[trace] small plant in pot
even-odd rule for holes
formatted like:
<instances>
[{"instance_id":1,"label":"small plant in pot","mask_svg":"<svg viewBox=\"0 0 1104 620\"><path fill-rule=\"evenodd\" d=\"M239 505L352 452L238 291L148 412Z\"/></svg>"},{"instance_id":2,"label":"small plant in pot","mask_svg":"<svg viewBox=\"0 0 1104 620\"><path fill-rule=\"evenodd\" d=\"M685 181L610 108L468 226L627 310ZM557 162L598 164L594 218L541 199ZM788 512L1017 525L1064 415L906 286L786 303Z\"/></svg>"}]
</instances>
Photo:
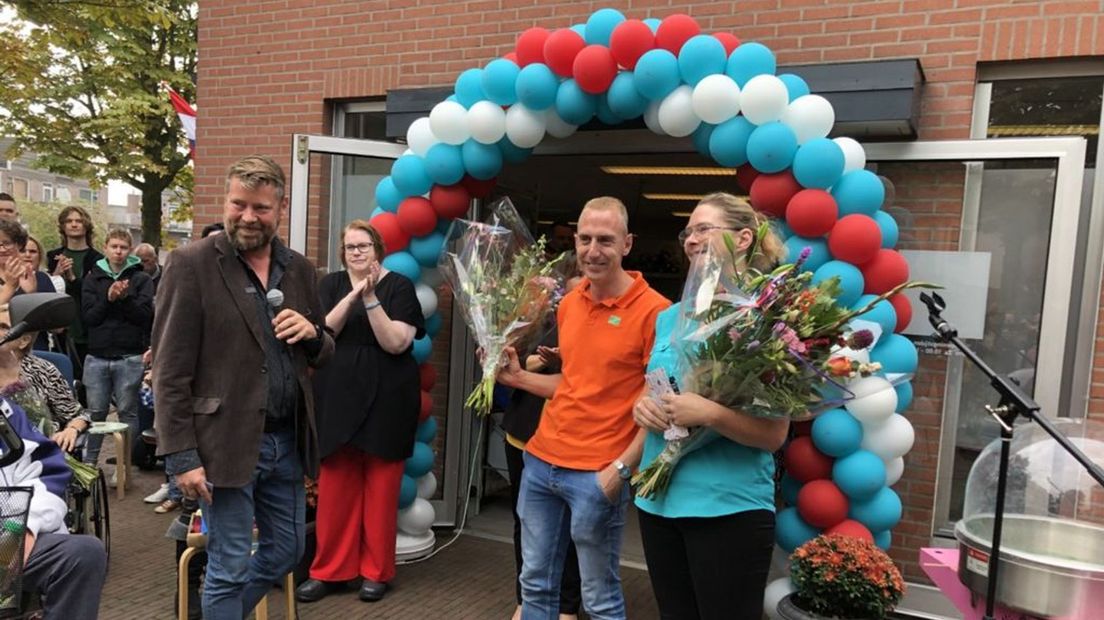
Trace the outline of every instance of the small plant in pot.
<instances>
[{"instance_id":1,"label":"small plant in pot","mask_svg":"<svg viewBox=\"0 0 1104 620\"><path fill-rule=\"evenodd\" d=\"M839 534L819 536L797 548L791 556L791 576L796 591L782 600L778 608L779 615L787 620L810 620L829 619L852 620L878 620L886 617L901 599L905 589L901 573L888 555L868 540Z\"/></svg>"}]
</instances>

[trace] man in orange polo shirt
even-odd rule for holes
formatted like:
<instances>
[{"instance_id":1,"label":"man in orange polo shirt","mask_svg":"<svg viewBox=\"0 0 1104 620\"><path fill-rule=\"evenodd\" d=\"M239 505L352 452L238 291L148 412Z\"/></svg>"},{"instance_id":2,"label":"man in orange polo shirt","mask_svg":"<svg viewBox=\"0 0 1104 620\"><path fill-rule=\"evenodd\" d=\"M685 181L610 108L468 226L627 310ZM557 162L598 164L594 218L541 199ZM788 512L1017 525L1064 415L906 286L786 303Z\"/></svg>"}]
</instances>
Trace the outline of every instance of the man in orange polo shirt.
<instances>
[{"instance_id":1,"label":"man in orange polo shirt","mask_svg":"<svg viewBox=\"0 0 1104 620\"><path fill-rule=\"evenodd\" d=\"M558 617L559 587L569 535L578 553L584 608L593 620L625 619L624 600L620 584L619 557L625 514L631 493L628 481L640 458L644 434L633 422L632 406L644 388L645 369L654 338L656 317L670 302L648 286L639 272L625 272L621 262L633 246L624 205L616 198L604 197L588 201L579 217L575 253L585 281L563 299L557 315L562 374L544 375L523 371L513 350L508 351L509 363L498 375L499 382L549 399L536 432L527 444L517 509L522 523L522 620L554 620Z\"/></svg>"}]
</instances>

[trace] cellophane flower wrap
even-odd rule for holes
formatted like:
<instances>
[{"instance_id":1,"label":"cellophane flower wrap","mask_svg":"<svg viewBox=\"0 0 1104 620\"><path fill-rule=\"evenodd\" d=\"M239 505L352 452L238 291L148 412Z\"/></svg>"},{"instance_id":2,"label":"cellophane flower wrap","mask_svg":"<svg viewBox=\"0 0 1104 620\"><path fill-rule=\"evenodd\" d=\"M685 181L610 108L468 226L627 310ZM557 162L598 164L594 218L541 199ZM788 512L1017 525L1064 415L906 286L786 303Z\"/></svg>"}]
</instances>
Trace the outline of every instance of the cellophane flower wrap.
<instances>
[{"instance_id":1,"label":"cellophane flower wrap","mask_svg":"<svg viewBox=\"0 0 1104 620\"><path fill-rule=\"evenodd\" d=\"M455 299L477 344L482 351L481 378L464 404L478 415L487 415L491 410L496 372L505 359L505 349L512 346L521 349L540 338L550 326L563 291L563 274L557 267L560 258L550 260L546 257L544 237L534 241L509 200L504 198L489 206L487 222L454 220L438 265L442 275L452 288Z\"/></svg>"},{"instance_id":2,"label":"cellophane flower wrap","mask_svg":"<svg viewBox=\"0 0 1104 620\"><path fill-rule=\"evenodd\" d=\"M880 371L880 364L854 361L843 350L858 351L872 347L881 333L877 324L852 319L870 310L878 302L906 288L931 285L908 282L853 310L837 303L840 287L837 277L814 283L812 273L801 269L810 252L806 248L793 263L783 264L767 274L747 266L769 229L764 222L747 252L738 251L730 235L725 235L722 249L711 244L692 261L671 341L679 356L677 390L697 395L752 416L799 420L844 403L849 394L845 384L851 379ZM640 497L653 497L666 489L680 458L720 436L705 428L682 429L675 426L665 434L666 446L654 462L637 473L633 480Z\"/></svg>"}]
</instances>

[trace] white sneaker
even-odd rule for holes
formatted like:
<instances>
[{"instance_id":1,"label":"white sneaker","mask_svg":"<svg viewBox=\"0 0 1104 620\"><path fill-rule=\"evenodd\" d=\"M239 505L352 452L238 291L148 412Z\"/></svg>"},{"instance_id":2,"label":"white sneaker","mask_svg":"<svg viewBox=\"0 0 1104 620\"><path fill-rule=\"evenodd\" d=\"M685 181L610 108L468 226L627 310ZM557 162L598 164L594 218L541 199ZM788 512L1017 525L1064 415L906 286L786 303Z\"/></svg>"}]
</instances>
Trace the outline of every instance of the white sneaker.
<instances>
[{"instance_id":1,"label":"white sneaker","mask_svg":"<svg viewBox=\"0 0 1104 620\"><path fill-rule=\"evenodd\" d=\"M153 504L160 504L168 498L168 483L163 483L158 490L157 490L143 499L144 503ZM113 485L117 484L117 478L113 475L112 479Z\"/></svg>"}]
</instances>

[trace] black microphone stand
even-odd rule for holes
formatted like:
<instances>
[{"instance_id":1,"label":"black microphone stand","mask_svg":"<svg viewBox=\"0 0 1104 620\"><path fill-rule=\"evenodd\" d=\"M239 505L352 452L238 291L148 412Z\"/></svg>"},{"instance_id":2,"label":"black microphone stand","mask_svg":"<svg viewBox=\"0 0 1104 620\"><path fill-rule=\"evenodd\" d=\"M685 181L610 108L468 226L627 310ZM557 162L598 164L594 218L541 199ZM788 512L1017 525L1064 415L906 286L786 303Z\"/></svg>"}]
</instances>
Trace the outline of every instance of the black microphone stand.
<instances>
[{"instance_id":1,"label":"black microphone stand","mask_svg":"<svg viewBox=\"0 0 1104 620\"><path fill-rule=\"evenodd\" d=\"M993 620L999 574L999 562L1010 452L1016 418L1022 416L1036 423L1084 467L1097 483L1104 487L1104 470L1094 463L1064 435L1053 424L1045 415L1040 415L1040 406L1008 376L998 374L960 339L956 328L942 318L941 312L947 307L942 297L934 293L923 293L919 296L929 310L929 320L941 339L952 344L964 354L966 358L988 377L991 385L1001 395L997 408L986 404L985 409L999 423L1001 447L999 462L997 492L990 554L988 563L987 590L984 620Z\"/></svg>"}]
</instances>

